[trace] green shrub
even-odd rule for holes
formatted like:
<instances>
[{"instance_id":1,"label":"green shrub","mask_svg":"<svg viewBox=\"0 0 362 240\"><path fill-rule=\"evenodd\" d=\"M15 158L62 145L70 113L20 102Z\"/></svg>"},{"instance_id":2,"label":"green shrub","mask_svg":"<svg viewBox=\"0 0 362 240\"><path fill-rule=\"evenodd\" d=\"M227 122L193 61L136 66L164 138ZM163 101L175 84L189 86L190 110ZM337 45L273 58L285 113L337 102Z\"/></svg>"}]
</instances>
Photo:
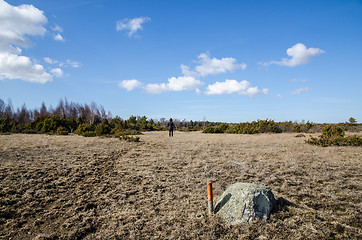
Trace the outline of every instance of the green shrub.
<instances>
[{"instance_id":1,"label":"green shrub","mask_svg":"<svg viewBox=\"0 0 362 240\"><path fill-rule=\"evenodd\" d=\"M61 126L59 127L58 127L55 134L58 135L68 135L69 132L65 127Z\"/></svg>"},{"instance_id":2,"label":"green shrub","mask_svg":"<svg viewBox=\"0 0 362 240\"><path fill-rule=\"evenodd\" d=\"M362 138L355 135L351 136L349 136L344 138L343 146L362 146Z\"/></svg>"},{"instance_id":3,"label":"green shrub","mask_svg":"<svg viewBox=\"0 0 362 240\"><path fill-rule=\"evenodd\" d=\"M81 123L83 124L80 124L74 133L85 137L93 137L97 135L95 131L94 130L94 126L90 124L86 123Z\"/></svg>"},{"instance_id":4,"label":"green shrub","mask_svg":"<svg viewBox=\"0 0 362 240\"><path fill-rule=\"evenodd\" d=\"M94 137L98 135L93 131L87 131L85 132L84 132L81 134L79 134L85 137Z\"/></svg>"},{"instance_id":5,"label":"green shrub","mask_svg":"<svg viewBox=\"0 0 362 240\"><path fill-rule=\"evenodd\" d=\"M41 117L37 119L27 127L31 129L41 133L54 134L59 134L57 133L64 135L66 131L68 134L69 130L69 125L67 120L64 115L60 117L58 116L53 115L45 117ZM59 127L59 132L58 130Z\"/></svg>"},{"instance_id":6,"label":"green shrub","mask_svg":"<svg viewBox=\"0 0 362 240\"><path fill-rule=\"evenodd\" d=\"M280 127L273 121L270 121L267 125L266 132L269 133L282 133L282 131Z\"/></svg>"},{"instance_id":7,"label":"green shrub","mask_svg":"<svg viewBox=\"0 0 362 240\"><path fill-rule=\"evenodd\" d=\"M349 118L349 123L353 125L357 123L356 119L352 117Z\"/></svg>"},{"instance_id":8,"label":"green shrub","mask_svg":"<svg viewBox=\"0 0 362 240\"><path fill-rule=\"evenodd\" d=\"M188 126L186 129L186 131L201 131L202 129L202 127L196 126Z\"/></svg>"},{"instance_id":9,"label":"green shrub","mask_svg":"<svg viewBox=\"0 0 362 240\"><path fill-rule=\"evenodd\" d=\"M302 131L301 126L299 124L295 124L294 127L294 131L298 133L301 133Z\"/></svg>"},{"instance_id":10,"label":"green shrub","mask_svg":"<svg viewBox=\"0 0 362 240\"><path fill-rule=\"evenodd\" d=\"M355 135L353 136L344 137L345 133L343 129L340 126L336 125L327 125L329 126L325 126L322 130L322 135L321 135L317 138L312 137L311 139L304 141L307 143L313 145L317 145L325 147L332 146L332 145L339 146L362 146L362 138Z\"/></svg>"},{"instance_id":11,"label":"green shrub","mask_svg":"<svg viewBox=\"0 0 362 240\"><path fill-rule=\"evenodd\" d=\"M204 133L215 133L215 127L211 126L206 128L201 132Z\"/></svg>"},{"instance_id":12,"label":"green shrub","mask_svg":"<svg viewBox=\"0 0 362 240\"><path fill-rule=\"evenodd\" d=\"M282 129L278 126L279 125L272 120L265 119L267 120L262 120L254 121L250 123L249 122L241 123L233 125L229 125L227 129L224 129L226 133L245 134L267 133L281 133Z\"/></svg>"},{"instance_id":13,"label":"green shrub","mask_svg":"<svg viewBox=\"0 0 362 240\"><path fill-rule=\"evenodd\" d=\"M116 129L114 132L113 129L111 133L115 136L113 137L120 137L124 135L139 135L143 134L139 131L126 129Z\"/></svg>"},{"instance_id":14,"label":"green shrub","mask_svg":"<svg viewBox=\"0 0 362 240\"><path fill-rule=\"evenodd\" d=\"M6 116L2 118L0 118L0 132L3 133L11 132L15 125L15 124L9 117L7 113Z\"/></svg>"},{"instance_id":15,"label":"green shrub","mask_svg":"<svg viewBox=\"0 0 362 240\"><path fill-rule=\"evenodd\" d=\"M228 124L224 123L222 124L220 124L220 125L216 127L216 132L219 133L225 133L227 129L229 126Z\"/></svg>"},{"instance_id":16,"label":"green shrub","mask_svg":"<svg viewBox=\"0 0 362 240\"><path fill-rule=\"evenodd\" d=\"M102 124L98 124L95 128L95 133L98 135L96 136L106 135L111 133L111 129L109 125L105 123L100 123Z\"/></svg>"},{"instance_id":17,"label":"green shrub","mask_svg":"<svg viewBox=\"0 0 362 240\"><path fill-rule=\"evenodd\" d=\"M127 135L122 135L120 138L121 141L132 142L138 142L140 141L140 137L136 136L138 137L129 136Z\"/></svg>"},{"instance_id":18,"label":"green shrub","mask_svg":"<svg viewBox=\"0 0 362 240\"><path fill-rule=\"evenodd\" d=\"M322 136L328 138L335 138L344 137L345 133L345 131L340 126L336 125L328 125L323 128L321 132L322 132Z\"/></svg>"}]
</instances>

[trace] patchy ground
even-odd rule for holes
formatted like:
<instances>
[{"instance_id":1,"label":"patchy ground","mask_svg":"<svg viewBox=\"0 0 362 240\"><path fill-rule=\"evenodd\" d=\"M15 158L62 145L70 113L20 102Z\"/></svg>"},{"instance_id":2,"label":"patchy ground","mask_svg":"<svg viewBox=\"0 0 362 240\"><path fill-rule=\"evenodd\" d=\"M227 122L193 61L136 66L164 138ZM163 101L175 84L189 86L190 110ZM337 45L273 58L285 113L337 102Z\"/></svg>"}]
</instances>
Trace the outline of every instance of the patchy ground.
<instances>
[{"instance_id":1,"label":"patchy ground","mask_svg":"<svg viewBox=\"0 0 362 240\"><path fill-rule=\"evenodd\" d=\"M175 132L174 138L169 138L167 132L143 133L140 143L129 143L110 138L87 138L74 135L66 136L31 135L16 134L10 135L0 135L0 239L227 239L362 239L361 213L362 209L362 147L331 147L325 148L304 144L305 137L298 137L294 134L266 134L250 135L202 134L198 132L183 133ZM207 216L206 180L213 180L215 199L231 184L237 182L251 182L264 184L271 188L277 200L277 207L269 220L228 227L217 219Z\"/></svg>"}]
</instances>

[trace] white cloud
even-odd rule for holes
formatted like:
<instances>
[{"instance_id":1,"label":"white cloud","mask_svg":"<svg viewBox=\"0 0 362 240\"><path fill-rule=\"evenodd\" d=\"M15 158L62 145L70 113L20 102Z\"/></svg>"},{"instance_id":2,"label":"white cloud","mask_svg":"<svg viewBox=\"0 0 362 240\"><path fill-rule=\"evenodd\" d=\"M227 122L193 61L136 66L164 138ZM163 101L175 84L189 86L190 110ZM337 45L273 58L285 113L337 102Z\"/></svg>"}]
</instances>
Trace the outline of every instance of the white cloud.
<instances>
[{"instance_id":1,"label":"white cloud","mask_svg":"<svg viewBox=\"0 0 362 240\"><path fill-rule=\"evenodd\" d=\"M53 26L52 30L55 32L61 32L59 33L63 32L63 28L56 24L56 25Z\"/></svg>"},{"instance_id":2,"label":"white cloud","mask_svg":"<svg viewBox=\"0 0 362 240\"><path fill-rule=\"evenodd\" d=\"M251 82L246 81L246 80L239 82L235 80L226 80L223 82L217 82L211 85L208 85L206 93L208 95L214 95L231 94L236 93L242 95L250 96L251 97L258 94L267 94L270 90L266 89L259 90L258 87L252 87L250 83Z\"/></svg>"},{"instance_id":3,"label":"white cloud","mask_svg":"<svg viewBox=\"0 0 362 240\"><path fill-rule=\"evenodd\" d=\"M30 44L29 40L25 36L27 35L32 36L41 35L41 36L45 34L46 30L44 26L47 22L47 19L41 10L38 9L31 5L27 5L13 6L9 4L2 0L0 0L0 17L1 21L0 28L0 50L2 51L6 50L11 52L13 44L21 46L29 46Z\"/></svg>"},{"instance_id":4,"label":"white cloud","mask_svg":"<svg viewBox=\"0 0 362 240\"><path fill-rule=\"evenodd\" d=\"M50 71L54 76L59 77L63 76L63 70L59 68L55 68Z\"/></svg>"},{"instance_id":5,"label":"white cloud","mask_svg":"<svg viewBox=\"0 0 362 240\"><path fill-rule=\"evenodd\" d=\"M124 88L128 91L130 91L134 90L134 89L142 86L142 83L135 79L131 79L133 80L124 80L118 84L120 88L121 87Z\"/></svg>"},{"instance_id":6,"label":"white cloud","mask_svg":"<svg viewBox=\"0 0 362 240\"><path fill-rule=\"evenodd\" d=\"M214 75L227 72L231 72L239 68L243 69L243 71L246 67L246 63L240 64L236 64L236 59L231 57L227 58L223 58L219 59L215 58L211 58L208 54L204 53L200 54L198 58L199 58L201 65L195 67L195 69L201 76Z\"/></svg>"},{"instance_id":7,"label":"white cloud","mask_svg":"<svg viewBox=\"0 0 362 240\"><path fill-rule=\"evenodd\" d=\"M43 66L38 64L34 64L28 57L24 56L20 56L15 54L9 53L0 52L0 79L20 79L36 83L45 83L52 80L52 76L46 72Z\"/></svg>"},{"instance_id":8,"label":"white cloud","mask_svg":"<svg viewBox=\"0 0 362 240\"><path fill-rule=\"evenodd\" d=\"M56 64L59 62L56 60L52 59L48 57L45 57L43 58L46 63L52 64Z\"/></svg>"},{"instance_id":9,"label":"white cloud","mask_svg":"<svg viewBox=\"0 0 362 240\"><path fill-rule=\"evenodd\" d=\"M180 66L182 74L185 76L189 76L198 77L199 75L198 73L194 71L188 66L181 64Z\"/></svg>"},{"instance_id":10,"label":"white cloud","mask_svg":"<svg viewBox=\"0 0 362 240\"><path fill-rule=\"evenodd\" d=\"M63 37L59 34L61 33L56 34L58 35L54 35L53 39L57 41L64 41Z\"/></svg>"},{"instance_id":11,"label":"white cloud","mask_svg":"<svg viewBox=\"0 0 362 240\"><path fill-rule=\"evenodd\" d=\"M200 76L204 77L210 75L215 75L228 72L232 72L238 69L242 69L244 70L246 69L246 65L245 63L237 64L235 58L230 57L218 59L216 58L210 58L209 54L205 53L201 53L198 57L198 58L197 62L200 64L195 67L195 70L192 70L189 66L183 65L180 66L183 74L186 76Z\"/></svg>"},{"instance_id":12,"label":"white cloud","mask_svg":"<svg viewBox=\"0 0 362 240\"><path fill-rule=\"evenodd\" d=\"M160 94L160 93L169 91L169 89L165 83L159 84L155 84L155 83L153 84L148 84L145 86L145 90L149 93L154 94Z\"/></svg>"},{"instance_id":13,"label":"white cloud","mask_svg":"<svg viewBox=\"0 0 362 240\"><path fill-rule=\"evenodd\" d=\"M27 5L13 6L2 0L0 0L0 79L20 79L31 82L44 83L52 80L52 76L46 72L43 66L32 62L31 58L24 56L20 56L22 51L19 47L27 47L31 46L31 41L25 36L42 36L45 34L46 30L44 26L47 22L47 19L41 10L38 9L31 5Z\"/></svg>"},{"instance_id":14,"label":"white cloud","mask_svg":"<svg viewBox=\"0 0 362 240\"><path fill-rule=\"evenodd\" d=\"M293 46L292 47L287 49L287 55L291 57L289 58L284 58L280 61L273 61L266 63L260 63L264 66L267 66L271 64L277 64L277 65L293 67L299 65L309 63L315 55L316 56L326 52L325 51L321 49L317 48L307 48L304 44L300 43L298 43Z\"/></svg>"},{"instance_id":15,"label":"white cloud","mask_svg":"<svg viewBox=\"0 0 362 240\"><path fill-rule=\"evenodd\" d=\"M126 18L122 20L116 22L116 30L119 31L125 30L128 31L128 36L131 37L137 32L137 31L142 29L142 24L146 22L152 20L148 17L140 17L131 19Z\"/></svg>"},{"instance_id":16,"label":"white cloud","mask_svg":"<svg viewBox=\"0 0 362 240\"><path fill-rule=\"evenodd\" d=\"M168 83L154 84L149 84L145 86L145 89L148 93L157 94L164 92L173 91L195 90L196 90L197 93L199 87L203 86L204 83L202 81L198 80L191 76L181 76L177 78L173 77L168 79Z\"/></svg>"},{"instance_id":17,"label":"white cloud","mask_svg":"<svg viewBox=\"0 0 362 240\"><path fill-rule=\"evenodd\" d=\"M73 61L68 59L66 63L74 68L78 68L82 65L81 64L80 62Z\"/></svg>"},{"instance_id":18,"label":"white cloud","mask_svg":"<svg viewBox=\"0 0 362 240\"><path fill-rule=\"evenodd\" d=\"M67 59L66 63L58 61L58 60L53 59L49 57L44 57L43 60L47 63L52 65L56 65L60 67L68 67L79 68L81 65L81 63ZM61 76L63 76L63 71L62 69L58 68L54 68L53 71L54 69L58 69L62 70ZM51 71L50 71L53 75L58 76L56 72L55 74Z\"/></svg>"},{"instance_id":19,"label":"white cloud","mask_svg":"<svg viewBox=\"0 0 362 240\"><path fill-rule=\"evenodd\" d=\"M302 93L303 92L311 91L310 90L310 88L306 88L308 87L304 88L301 88L297 89L290 93L293 95L298 95Z\"/></svg>"}]
</instances>

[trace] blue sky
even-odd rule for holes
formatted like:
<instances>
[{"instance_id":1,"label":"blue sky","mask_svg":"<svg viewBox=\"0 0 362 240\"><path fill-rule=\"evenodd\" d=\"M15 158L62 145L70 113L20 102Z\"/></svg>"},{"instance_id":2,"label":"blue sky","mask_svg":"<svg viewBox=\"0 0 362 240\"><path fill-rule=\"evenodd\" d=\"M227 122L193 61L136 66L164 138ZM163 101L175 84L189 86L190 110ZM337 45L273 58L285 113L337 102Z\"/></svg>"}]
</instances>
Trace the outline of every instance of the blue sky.
<instances>
[{"instance_id":1,"label":"blue sky","mask_svg":"<svg viewBox=\"0 0 362 240\"><path fill-rule=\"evenodd\" d=\"M0 0L0 98L6 101L10 98L14 107L20 107L24 102L29 109L39 108L44 101L48 105L56 106L61 98L81 104L95 102L114 114L126 119L133 114L155 119L172 117L182 120L203 120L229 122L241 122L267 118L282 121L343 122L353 117L362 122L362 2L349 0L343 1L235 1L231 0L223 1L165 1L58 0L8 1Z\"/></svg>"}]
</instances>

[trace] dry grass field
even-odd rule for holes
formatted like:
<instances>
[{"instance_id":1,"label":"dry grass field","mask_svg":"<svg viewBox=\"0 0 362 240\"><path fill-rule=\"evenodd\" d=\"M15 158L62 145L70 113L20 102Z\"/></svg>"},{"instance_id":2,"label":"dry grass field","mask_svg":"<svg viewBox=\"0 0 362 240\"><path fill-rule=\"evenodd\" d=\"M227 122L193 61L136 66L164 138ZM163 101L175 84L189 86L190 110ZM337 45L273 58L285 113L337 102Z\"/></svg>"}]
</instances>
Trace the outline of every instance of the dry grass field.
<instances>
[{"instance_id":1,"label":"dry grass field","mask_svg":"<svg viewBox=\"0 0 362 240\"><path fill-rule=\"evenodd\" d=\"M325 148L304 144L305 137L297 137L292 133L247 135L205 134L197 132L175 132L174 138L169 138L167 132L147 132L140 136L141 142L123 142L113 138L87 138L75 135L61 136L15 134L11 135L0 135L0 239L362 239L361 213L362 209L362 147L331 147ZM230 185L236 182L250 182L264 184L271 188L277 200L277 205L269 220L231 226L225 226L217 218L207 216L206 180L213 180L215 199Z\"/></svg>"}]
</instances>

